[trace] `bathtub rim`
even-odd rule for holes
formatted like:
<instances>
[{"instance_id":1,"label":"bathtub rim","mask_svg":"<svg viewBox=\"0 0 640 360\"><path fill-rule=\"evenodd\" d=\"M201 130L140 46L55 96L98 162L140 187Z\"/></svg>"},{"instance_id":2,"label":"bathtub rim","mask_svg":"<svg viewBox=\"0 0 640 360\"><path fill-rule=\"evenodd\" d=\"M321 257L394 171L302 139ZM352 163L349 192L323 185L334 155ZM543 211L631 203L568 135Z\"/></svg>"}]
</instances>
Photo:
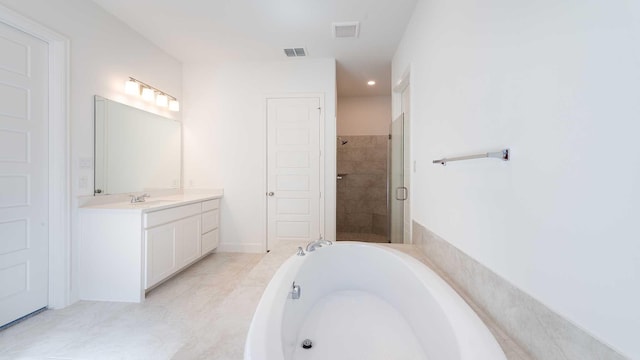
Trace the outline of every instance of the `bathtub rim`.
<instances>
[{"instance_id":1,"label":"bathtub rim","mask_svg":"<svg viewBox=\"0 0 640 360\"><path fill-rule=\"evenodd\" d=\"M454 338L459 350L460 360L482 359L501 360L506 360L506 356L494 335L490 332L489 328L467 302L450 285L425 263L406 253L388 246L361 242L342 241L332 246L346 247L360 247L371 248L386 252L390 256L401 262L410 269L415 280L429 292L434 298L453 330ZM284 359L284 354L281 339L284 308L288 296L281 294L288 294L291 285L307 256L313 256L314 252L308 253L304 256L296 256L292 251L292 255L277 270L264 291L253 316L245 344L244 360L264 359L265 354L272 356L278 356L277 359ZM278 341L269 341L276 334ZM320 248L315 251L325 251L325 248ZM275 317L278 321L273 321Z\"/></svg>"},{"instance_id":2,"label":"bathtub rim","mask_svg":"<svg viewBox=\"0 0 640 360\"><path fill-rule=\"evenodd\" d=\"M282 319L284 310L284 306L288 297L287 287L290 286L288 279L294 278L307 256L298 256L292 251L292 255L280 266L267 285L259 301L251 321L245 344L243 357L245 360L258 359L263 359L262 354L275 352L279 355L278 359L284 359L284 354L280 340L276 344L267 340L267 334L271 333L276 334L281 334L282 330ZM281 320L275 322L275 328L270 327L270 320L276 316ZM287 296L281 295L279 294L287 294Z\"/></svg>"},{"instance_id":3,"label":"bathtub rim","mask_svg":"<svg viewBox=\"0 0 640 360\"><path fill-rule=\"evenodd\" d=\"M428 265L414 257L404 252L390 247L370 244L374 247L381 248L390 252L411 267L418 281L431 292L453 328L456 342L460 351L460 360L486 359L497 360L506 360L506 356L500 345L488 326L473 309L471 305L444 279ZM484 350L488 354L484 355L479 350Z\"/></svg>"}]
</instances>

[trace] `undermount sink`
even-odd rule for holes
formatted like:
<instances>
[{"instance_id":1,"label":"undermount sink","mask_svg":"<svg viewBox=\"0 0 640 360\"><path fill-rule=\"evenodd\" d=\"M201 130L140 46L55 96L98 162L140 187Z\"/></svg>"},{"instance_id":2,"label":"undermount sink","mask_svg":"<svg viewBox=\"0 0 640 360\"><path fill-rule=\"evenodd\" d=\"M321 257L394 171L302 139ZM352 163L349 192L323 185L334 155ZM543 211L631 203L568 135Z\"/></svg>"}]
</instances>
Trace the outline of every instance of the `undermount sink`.
<instances>
[{"instance_id":1,"label":"undermount sink","mask_svg":"<svg viewBox=\"0 0 640 360\"><path fill-rule=\"evenodd\" d=\"M147 200L143 202L140 202L130 203L130 205L135 206L149 206L156 205L169 204L174 203L180 201L178 200L156 199L158 200Z\"/></svg>"}]
</instances>

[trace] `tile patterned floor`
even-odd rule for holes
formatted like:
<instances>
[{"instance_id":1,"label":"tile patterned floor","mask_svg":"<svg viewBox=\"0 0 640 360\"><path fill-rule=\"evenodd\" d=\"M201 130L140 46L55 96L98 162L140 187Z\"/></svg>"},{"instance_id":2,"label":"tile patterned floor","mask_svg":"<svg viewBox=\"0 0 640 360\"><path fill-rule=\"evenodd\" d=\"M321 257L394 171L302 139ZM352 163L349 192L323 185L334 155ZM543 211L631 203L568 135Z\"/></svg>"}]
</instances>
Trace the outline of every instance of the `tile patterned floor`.
<instances>
[{"instance_id":1,"label":"tile patterned floor","mask_svg":"<svg viewBox=\"0 0 640 360\"><path fill-rule=\"evenodd\" d=\"M237 254L225 253L213 254L148 293L146 301L141 304L81 301L61 310L49 310L0 332L0 359L198 359L237 360L242 359L245 337L256 306L264 289L279 266L291 255L299 244L290 244L276 249L268 254ZM511 340L497 329L492 329L511 360L523 360L528 359ZM409 245L388 245L412 255L423 261L420 250ZM490 320L483 318L491 326Z\"/></svg>"}]
</instances>

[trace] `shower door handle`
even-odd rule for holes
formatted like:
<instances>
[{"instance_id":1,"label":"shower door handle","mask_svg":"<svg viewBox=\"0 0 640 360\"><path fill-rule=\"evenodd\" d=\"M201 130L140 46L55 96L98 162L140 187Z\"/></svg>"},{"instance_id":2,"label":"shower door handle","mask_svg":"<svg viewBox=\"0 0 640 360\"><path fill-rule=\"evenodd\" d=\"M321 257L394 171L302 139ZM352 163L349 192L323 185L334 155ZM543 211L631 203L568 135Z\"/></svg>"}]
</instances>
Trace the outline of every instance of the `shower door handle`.
<instances>
[{"instance_id":1,"label":"shower door handle","mask_svg":"<svg viewBox=\"0 0 640 360\"><path fill-rule=\"evenodd\" d=\"M405 187L400 187L396 188L396 195L395 193L396 200L403 201L407 200L408 194L408 189Z\"/></svg>"}]
</instances>

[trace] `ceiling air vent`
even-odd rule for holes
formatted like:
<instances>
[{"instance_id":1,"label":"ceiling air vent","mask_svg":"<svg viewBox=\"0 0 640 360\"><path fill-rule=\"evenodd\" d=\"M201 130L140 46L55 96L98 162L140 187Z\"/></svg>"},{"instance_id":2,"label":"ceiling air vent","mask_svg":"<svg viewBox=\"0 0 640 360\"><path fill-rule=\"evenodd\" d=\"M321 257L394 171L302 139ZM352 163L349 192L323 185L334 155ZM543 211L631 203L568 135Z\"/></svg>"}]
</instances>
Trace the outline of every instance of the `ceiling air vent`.
<instances>
[{"instance_id":1,"label":"ceiling air vent","mask_svg":"<svg viewBox=\"0 0 640 360\"><path fill-rule=\"evenodd\" d=\"M357 38L359 35L359 22L355 21L351 22L344 22L332 23L332 33L334 38Z\"/></svg>"},{"instance_id":2,"label":"ceiling air vent","mask_svg":"<svg viewBox=\"0 0 640 360\"><path fill-rule=\"evenodd\" d=\"M285 48L284 51L287 57L301 57L306 56L306 52L304 48Z\"/></svg>"}]
</instances>

